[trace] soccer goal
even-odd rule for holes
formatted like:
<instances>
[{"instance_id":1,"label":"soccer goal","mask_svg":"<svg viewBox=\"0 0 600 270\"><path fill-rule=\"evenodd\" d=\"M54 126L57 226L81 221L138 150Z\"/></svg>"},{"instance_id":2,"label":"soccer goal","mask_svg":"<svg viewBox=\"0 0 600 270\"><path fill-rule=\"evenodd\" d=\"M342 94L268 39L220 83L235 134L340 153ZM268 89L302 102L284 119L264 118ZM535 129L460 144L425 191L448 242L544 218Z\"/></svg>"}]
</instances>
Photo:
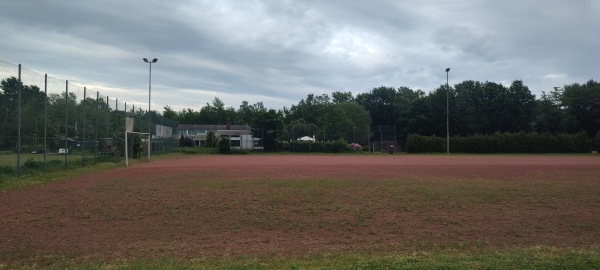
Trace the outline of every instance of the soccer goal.
<instances>
[{"instance_id":1,"label":"soccer goal","mask_svg":"<svg viewBox=\"0 0 600 270\"><path fill-rule=\"evenodd\" d=\"M125 157L125 163L127 167L128 165L129 156L130 150L133 158L141 158L142 153L145 151L147 155L147 159L150 160L150 154L151 144L150 133L135 132L129 131L125 131L125 152L124 150ZM143 148L145 144L145 149Z\"/></svg>"}]
</instances>

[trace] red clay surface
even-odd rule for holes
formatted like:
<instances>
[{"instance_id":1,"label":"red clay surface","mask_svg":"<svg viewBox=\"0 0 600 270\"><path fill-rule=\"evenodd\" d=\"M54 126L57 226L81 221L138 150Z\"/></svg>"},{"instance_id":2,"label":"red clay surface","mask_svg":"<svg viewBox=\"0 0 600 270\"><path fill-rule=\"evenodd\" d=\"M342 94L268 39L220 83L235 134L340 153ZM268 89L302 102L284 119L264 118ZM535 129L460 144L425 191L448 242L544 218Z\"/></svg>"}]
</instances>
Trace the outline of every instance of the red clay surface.
<instances>
[{"instance_id":1,"label":"red clay surface","mask_svg":"<svg viewBox=\"0 0 600 270\"><path fill-rule=\"evenodd\" d=\"M421 156L247 155L243 156L196 156L157 161L0 194L0 260L19 260L47 255L79 259L105 260L166 257L189 258L208 256L301 256L315 254L373 251L378 252L409 252L419 250L529 247L533 246L598 247L600 241L600 156Z\"/></svg>"}]
</instances>

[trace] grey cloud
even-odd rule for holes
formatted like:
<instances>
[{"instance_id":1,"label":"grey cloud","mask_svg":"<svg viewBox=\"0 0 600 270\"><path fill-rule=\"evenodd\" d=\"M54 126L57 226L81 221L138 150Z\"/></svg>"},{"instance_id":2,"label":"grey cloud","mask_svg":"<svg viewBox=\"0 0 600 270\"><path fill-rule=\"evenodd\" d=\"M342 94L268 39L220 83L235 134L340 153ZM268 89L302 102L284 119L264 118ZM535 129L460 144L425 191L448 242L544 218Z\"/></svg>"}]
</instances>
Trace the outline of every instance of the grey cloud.
<instances>
[{"instance_id":1,"label":"grey cloud","mask_svg":"<svg viewBox=\"0 0 600 270\"><path fill-rule=\"evenodd\" d=\"M212 93L236 108L244 98L251 103L262 101L250 99L263 98L276 103L265 105L277 108L294 104L311 92L319 94L340 90L361 93L381 85L397 87L404 86L431 91L445 81L445 67L452 67L451 83L469 79L500 82L521 79L534 91L550 90L552 86L583 81L598 76L595 65L600 59L598 53L600 24L597 18L600 4L592 0L574 2L530 0L518 2L494 1L392 1L384 0L362 1L260 1L200 1L190 0L168 1L105 1L101 4L89 1L3 1L0 11L0 28L6 35L6 42L0 43L0 59L24 64L40 71L116 88L129 89L127 96L144 102L148 71L141 58L158 58L159 62L153 67L153 90L158 95L169 95L168 101L179 104L154 104L154 108L165 106L199 108Z\"/></svg>"}]
</instances>

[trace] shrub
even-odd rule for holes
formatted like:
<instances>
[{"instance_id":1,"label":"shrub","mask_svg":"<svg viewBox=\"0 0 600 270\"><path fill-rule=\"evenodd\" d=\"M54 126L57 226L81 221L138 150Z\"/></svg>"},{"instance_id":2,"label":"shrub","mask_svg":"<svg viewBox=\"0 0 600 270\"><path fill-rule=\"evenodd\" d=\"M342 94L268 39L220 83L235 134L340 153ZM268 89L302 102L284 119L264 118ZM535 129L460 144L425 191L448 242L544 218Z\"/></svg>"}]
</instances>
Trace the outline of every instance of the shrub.
<instances>
[{"instance_id":1,"label":"shrub","mask_svg":"<svg viewBox=\"0 0 600 270\"><path fill-rule=\"evenodd\" d=\"M7 175L14 175L15 173L15 168L13 166L7 165L0 165L0 174Z\"/></svg>"},{"instance_id":2,"label":"shrub","mask_svg":"<svg viewBox=\"0 0 600 270\"><path fill-rule=\"evenodd\" d=\"M593 141L595 151L600 151L600 129L596 134Z\"/></svg>"},{"instance_id":3,"label":"shrub","mask_svg":"<svg viewBox=\"0 0 600 270\"><path fill-rule=\"evenodd\" d=\"M213 130L209 130L207 134L205 144L206 147L216 147L218 142L219 142L218 138Z\"/></svg>"},{"instance_id":4,"label":"shrub","mask_svg":"<svg viewBox=\"0 0 600 270\"><path fill-rule=\"evenodd\" d=\"M218 152L218 150L217 148L197 147L183 147L178 149L179 152L187 154L214 154Z\"/></svg>"},{"instance_id":5,"label":"shrub","mask_svg":"<svg viewBox=\"0 0 600 270\"><path fill-rule=\"evenodd\" d=\"M406 145L406 149L408 153L425 153L446 152L446 138L442 138L434 136L426 136L415 134L411 134L407 136Z\"/></svg>"},{"instance_id":6,"label":"shrub","mask_svg":"<svg viewBox=\"0 0 600 270\"><path fill-rule=\"evenodd\" d=\"M586 131L581 131L578 133L573 135L573 140L578 153L589 153L592 149L592 141L588 135Z\"/></svg>"},{"instance_id":7,"label":"shrub","mask_svg":"<svg viewBox=\"0 0 600 270\"><path fill-rule=\"evenodd\" d=\"M44 162L42 161L36 161L32 159L28 159L24 164L24 168L33 169L37 170L45 168L44 167Z\"/></svg>"},{"instance_id":8,"label":"shrub","mask_svg":"<svg viewBox=\"0 0 600 270\"><path fill-rule=\"evenodd\" d=\"M179 140L179 147L194 147L194 141L190 138L188 137L184 137L182 134Z\"/></svg>"},{"instance_id":9,"label":"shrub","mask_svg":"<svg viewBox=\"0 0 600 270\"><path fill-rule=\"evenodd\" d=\"M224 154L229 154L231 149L230 144L230 137L228 136L222 136L220 137L219 146L219 153Z\"/></svg>"}]
</instances>

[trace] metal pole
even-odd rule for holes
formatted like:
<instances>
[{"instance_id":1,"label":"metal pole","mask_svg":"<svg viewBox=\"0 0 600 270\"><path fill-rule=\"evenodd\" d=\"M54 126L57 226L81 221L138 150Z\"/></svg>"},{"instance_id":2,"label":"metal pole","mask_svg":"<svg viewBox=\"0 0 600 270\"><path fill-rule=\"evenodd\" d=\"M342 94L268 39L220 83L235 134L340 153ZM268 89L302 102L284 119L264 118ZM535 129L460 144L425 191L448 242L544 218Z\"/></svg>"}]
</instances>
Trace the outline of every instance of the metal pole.
<instances>
[{"instance_id":1,"label":"metal pole","mask_svg":"<svg viewBox=\"0 0 600 270\"><path fill-rule=\"evenodd\" d=\"M95 141L94 146L95 144L94 153L94 164L97 164L98 147L98 143L99 123L99 112L101 101L99 96L99 92L97 92L96 103L97 104L96 109L96 122L95 137Z\"/></svg>"},{"instance_id":2,"label":"metal pole","mask_svg":"<svg viewBox=\"0 0 600 270\"><path fill-rule=\"evenodd\" d=\"M381 125L379 125L380 139L380 147L381 149L379 150L383 150L383 144L382 133L382 129ZM385 149L384 152L385 154Z\"/></svg>"},{"instance_id":3,"label":"metal pole","mask_svg":"<svg viewBox=\"0 0 600 270\"><path fill-rule=\"evenodd\" d=\"M118 125L119 119L118 115L119 117L118 109L119 111L118 103L118 99L115 99L115 118L116 116L115 125L115 129L113 134L117 134L119 127L118 129L119 123ZM124 112L126 113L126 108Z\"/></svg>"},{"instance_id":4,"label":"metal pole","mask_svg":"<svg viewBox=\"0 0 600 270\"><path fill-rule=\"evenodd\" d=\"M17 150L17 162L18 178L22 177L21 176L20 158L21 152L21 130L22 114L21 110L22 96L22 90L21 69L21 64L19 64L18 67L18 100L17 98L18 106L18 111L17 115L18 119L17 118L18 123Z\"/></svg>"},{"instance_id":5,"label":"metal pole","mask_svg":"<svg viewBox=\"0 0 600 270\"><path fill-rule=\"evenodd\" d=\"M69 150L68 147L68 101L68 80L66 80L65 102L65 154L64 152L65 156L64 162L65 160L65 165L64 167L66 171L67 169L67 162L68 162L67 158Z\"/></svg>"},{"instance_id":6,"label":"metal pole","mask_svg":"<svg viewBox=\"0 0 600 270\"><path fill-rule=\"evenodd\" d=\"M46 73L45 75L44 90L45 92L44 113L44 174L48 173L47 172L47 158L46 154L47 150L47 114L48 104L47 85L47 79L48 77Z\"/></svg>"},{"instance_id":7,"label":"metal pole","mask_svg":"<svg viewBox=\"0 0 600 270\"><path fill-rule=\"evenodd\" d=\"M149 92L148 117L148 131L149 135L148 140L148 144L147 159L150 160L150 155L151 141L150 143L151 137L150 116L151 106L151 72L152 62L150 62L149 69Z\"/></svg>"},{"instance_id":8,"label":"metal pole","mask_svg":"<svg viewBox=\"0 0 600 270\"><path fill-rule=\"evenodd\" d=\"M370 125L367 125L367 144L368 148L372 150L370 143ZM369 151L372 152L374 151Z\"/></svg>"},{"instance_id":9,"label":"metal pole","mask_svg":"<svg viewBox=\"0 0 600 270\"><path fill-rule=\"evenodd\" d=\"M84 91L83 108L83 127L81 151L82 153L82 167L86 166L85 165L85 149L86 129L86 111L87 103L86 98L87 100L87 94L86 87L84 87Z\"/></svg>"},{"instance_id":10,"label":"metal pole","mask_svg":"<svg viewBox=\"0 0 600 270\"><path fill-rule=\"evenodd\" d=\"M109 136L109 119L110 111L109 98L107 95L106 100L106 129L105 138L108 138Z\"/></svg>"},{"instance_id":11,"label":"metal pole","mask_svg":"<svg viewBox=\"0 0 600 270\"><path fill-rule=\"evenodd\" d=\"M448 76L450 69L451 68L447 68L446 70L447 76L446 90L447 96L447 154L449 155L450 152L449 151L450 142L449 137L449 91Z\"/></svg>"}]
</instances>

